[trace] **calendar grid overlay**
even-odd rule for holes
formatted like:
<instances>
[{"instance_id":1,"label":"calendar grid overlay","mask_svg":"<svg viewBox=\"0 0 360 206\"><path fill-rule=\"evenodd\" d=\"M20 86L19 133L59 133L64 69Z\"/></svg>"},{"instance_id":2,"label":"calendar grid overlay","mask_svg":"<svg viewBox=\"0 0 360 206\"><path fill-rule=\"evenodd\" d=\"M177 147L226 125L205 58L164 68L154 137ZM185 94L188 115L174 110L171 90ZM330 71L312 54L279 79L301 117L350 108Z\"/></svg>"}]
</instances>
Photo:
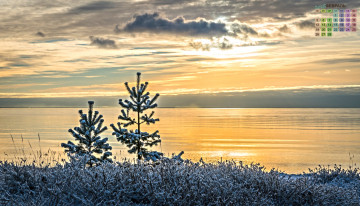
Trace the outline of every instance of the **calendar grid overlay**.
<instances>
[{"instance_id":1,"label":"calendar grid overlay","mask_svg":"<svg viewBox=\"0 0 360 206\"><path fill-rule=\"evenodd\" d=\"M357 9L315 9L316 13L318 13L322 14L320 18L316 18L315 21L315 36L318 37L329 37L333 36L334 33L341 32L356 32L357 30Z\"/></svg>"}]
</instances>

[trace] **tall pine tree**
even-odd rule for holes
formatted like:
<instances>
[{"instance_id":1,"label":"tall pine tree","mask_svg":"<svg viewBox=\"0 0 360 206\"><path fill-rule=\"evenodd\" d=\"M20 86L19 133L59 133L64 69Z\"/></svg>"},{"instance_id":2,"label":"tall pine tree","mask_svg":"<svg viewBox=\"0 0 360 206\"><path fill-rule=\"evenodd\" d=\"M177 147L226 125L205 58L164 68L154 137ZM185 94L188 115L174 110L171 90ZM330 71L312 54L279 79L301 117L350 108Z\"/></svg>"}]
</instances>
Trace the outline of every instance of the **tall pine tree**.
<instances>
[{"instance_id":1,"label":"tall pine tree","mask_svg":"<svg viewBox=\"0 0 360 206\"><path fill-rule=\"evenodd\" d=\"M149 92L145 92L148 86L148 82L140 83L141 75L140 71L137 74L137 80L136 87L129 88L128 82L125 82L125 86L130 95L130 100L125 100L119 99L119 105L125 109L121 109L121 113L118 118L118 119L122 121L117 123L117 127L113 124L109 125L114 129L113 135L117 136L117 140L124 144L129 148L128 152L132 154L137 153L138 159L142 159L156 161L164 154L156 151L149 151L146 147L151 147L161 142L160 136L158 130L150 134L146 132L141 131L141 126L144 122L148 125L153 124L160 119L153 119L154 111L152 111L149 115L144 113L146 110L153 109L157 107L156 101L160 94L156 94L152 99ZM134 130L125 129L130 126L133 125L138 128ZM130 111L135 114L135 118L130 116Z\"/></svg>"},{"instance_id":2,"label":"tall pine tree","mask_svg":"<svg viewBox=\"0 0 360 206\"><path fill-rule=\"evenodd\" d=\"M107 127L102 127L103 121L104 123L103 115L99 115L98 111L93 112L94 101L88 101L89 107L88 114L84 114L82 110L79 110L80 118L80 127L76 127L68 130L72 135L78 143L77 145L70 141L67 143L62 143L61 146L65 148L65 152L72 154L77 154L81 156L88 156L87 165L92 166L101 162L107 161L112 162L110 157L112 154L109 150L113 149L107 142L109 138L101 138L99 135L107 129Z\"/></svg>"}]
</instances>

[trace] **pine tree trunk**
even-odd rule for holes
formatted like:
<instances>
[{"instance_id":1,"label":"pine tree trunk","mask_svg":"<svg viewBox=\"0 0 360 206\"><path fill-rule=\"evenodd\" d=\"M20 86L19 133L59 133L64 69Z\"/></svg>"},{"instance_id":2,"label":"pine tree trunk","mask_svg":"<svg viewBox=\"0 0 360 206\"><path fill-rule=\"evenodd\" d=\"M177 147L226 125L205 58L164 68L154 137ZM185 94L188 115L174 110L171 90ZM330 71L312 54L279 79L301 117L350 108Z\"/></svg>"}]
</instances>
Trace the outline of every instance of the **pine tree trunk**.
<instances>
[{"instance_id":1,"label":"pine tree trunk","mask_svg":"<svg viewBox=\"0 0 360 206\"><path fill-rule=\"evenodd\" d=\"M138 128L139 139L138 142L138 149L137 154L138 152L138 157L139 161L141 158L142 160L141 155L139 155L140 151L140 145L141 147L140 143L141 139L140 122L140 112L139 107L137 112L138 114L138 122L137 120Z\"/></svg>"}]
</instances>

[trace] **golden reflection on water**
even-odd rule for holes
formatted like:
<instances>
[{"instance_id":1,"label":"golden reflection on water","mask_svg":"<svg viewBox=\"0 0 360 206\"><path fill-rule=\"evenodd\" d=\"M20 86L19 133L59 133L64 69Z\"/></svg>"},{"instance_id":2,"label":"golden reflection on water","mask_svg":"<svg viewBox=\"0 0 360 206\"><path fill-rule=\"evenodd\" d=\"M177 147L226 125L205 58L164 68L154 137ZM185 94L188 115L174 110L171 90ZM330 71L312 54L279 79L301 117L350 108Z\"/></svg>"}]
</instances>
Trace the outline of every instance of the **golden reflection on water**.
<instances>
[{"instance_id":1,"label":"golden reflection on water","mask_svg":"<svg viewBox=\"0 0 360 206\"><path fill-rule=\"evenodd\" d=\"M360 109L203 109L193 108L189 109L159 108L155 114L161 119L156 125L143 127L143 131L159 130L162 138L162 144L157 149L168 155L182 151L186 151L183 157L198 161L201 157L206 161L211 162L223 160L230 160L261 163L269 169L273 167L278 168L283 171L294 173L305 171L310 167L314 167L320 164L325 165L340 164L349 165L349 153L355 154L355 161L360 160ZM11 159L14 153L25 152L30 153L41 148L43 150L63 151L59 144L73 139L66 130L78 126L79 117L75 108L21 108L7 109L0 109L0 159ZM113 149L113 153L120 157L134 157L126 153L127 149L115 140L110 129L102 135L108 137ZM104 117L106 125L117 122L117 117L121 108L96 108ZM14 137L15 145L11 142L10 134ZM40 143L37 137L40 133ZM19 137L22 133L24 140Z\"/></svg>"}]
</instances>

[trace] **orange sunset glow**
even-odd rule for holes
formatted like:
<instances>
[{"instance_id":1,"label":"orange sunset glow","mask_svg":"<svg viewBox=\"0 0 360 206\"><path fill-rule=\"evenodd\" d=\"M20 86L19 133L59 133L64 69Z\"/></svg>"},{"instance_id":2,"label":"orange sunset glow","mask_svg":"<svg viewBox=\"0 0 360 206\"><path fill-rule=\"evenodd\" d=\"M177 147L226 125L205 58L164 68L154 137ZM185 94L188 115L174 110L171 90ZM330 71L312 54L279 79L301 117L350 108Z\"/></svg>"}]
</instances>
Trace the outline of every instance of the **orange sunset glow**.
<instances>
[{"instance_id":1,"label":"orange sunset glow","mask_svg":"<svg viewBox=\"0 0 360 206\"><path fill-rule=\"evenodd\" d=\"M29 103L28 98L37 98L30 106L39 106L43 98L66 98L115 97L125 95L125 91L121 89L122 83L129 80L136 71L141 71L152 84L153 90L164 95L163 106L192 106L183 100L185 96L194 94L211 95L215 103L224 95L231 95L242 99L263 93L267 96L278 95L276 91L286 91L285 95L292 103L291 96L300 93L305 93L311 96L347 94L352 97L359 93L359 54L357 48L360 44L359 32L353 33L339 33L330 38L318 38L314 36L314 18L319 16L311 3L293 4L287 3L284 10L277 9L274 2L271 8L272 13L261 11L267 11L264 6L256 1L241 4L233 2L207 2L207 7L214 8L200 14L191 12L191 8L204 6L203 1L195 2L187 1L170 4L148 1L111 2L83 1L46 4L41 1L24 2L20 1L7 1L2 3L2 10L0 26L1 30L0 95L2 106L27 106L14 99ZM247 105L232 104L196 105L200 107L237 107L241 106L252 107L250 99ZM176 96L177 105L167 101L166 96ZM271 106L288 107L298 106L290 104L286 105L276 102ZM69 107L78 105L70 100L65 106ZM355 8L358 6L355 0L347 5ZM333 105L337 107L355 105L338 103ZM260 107L267 107L266 102L271 100L263 96L264 104ZM312 107L311 103L304 103L299 106ZM201 23L210 26L202 28ZM153 13L145 8L152 8Z\"/></svg>"}]
</instances>

